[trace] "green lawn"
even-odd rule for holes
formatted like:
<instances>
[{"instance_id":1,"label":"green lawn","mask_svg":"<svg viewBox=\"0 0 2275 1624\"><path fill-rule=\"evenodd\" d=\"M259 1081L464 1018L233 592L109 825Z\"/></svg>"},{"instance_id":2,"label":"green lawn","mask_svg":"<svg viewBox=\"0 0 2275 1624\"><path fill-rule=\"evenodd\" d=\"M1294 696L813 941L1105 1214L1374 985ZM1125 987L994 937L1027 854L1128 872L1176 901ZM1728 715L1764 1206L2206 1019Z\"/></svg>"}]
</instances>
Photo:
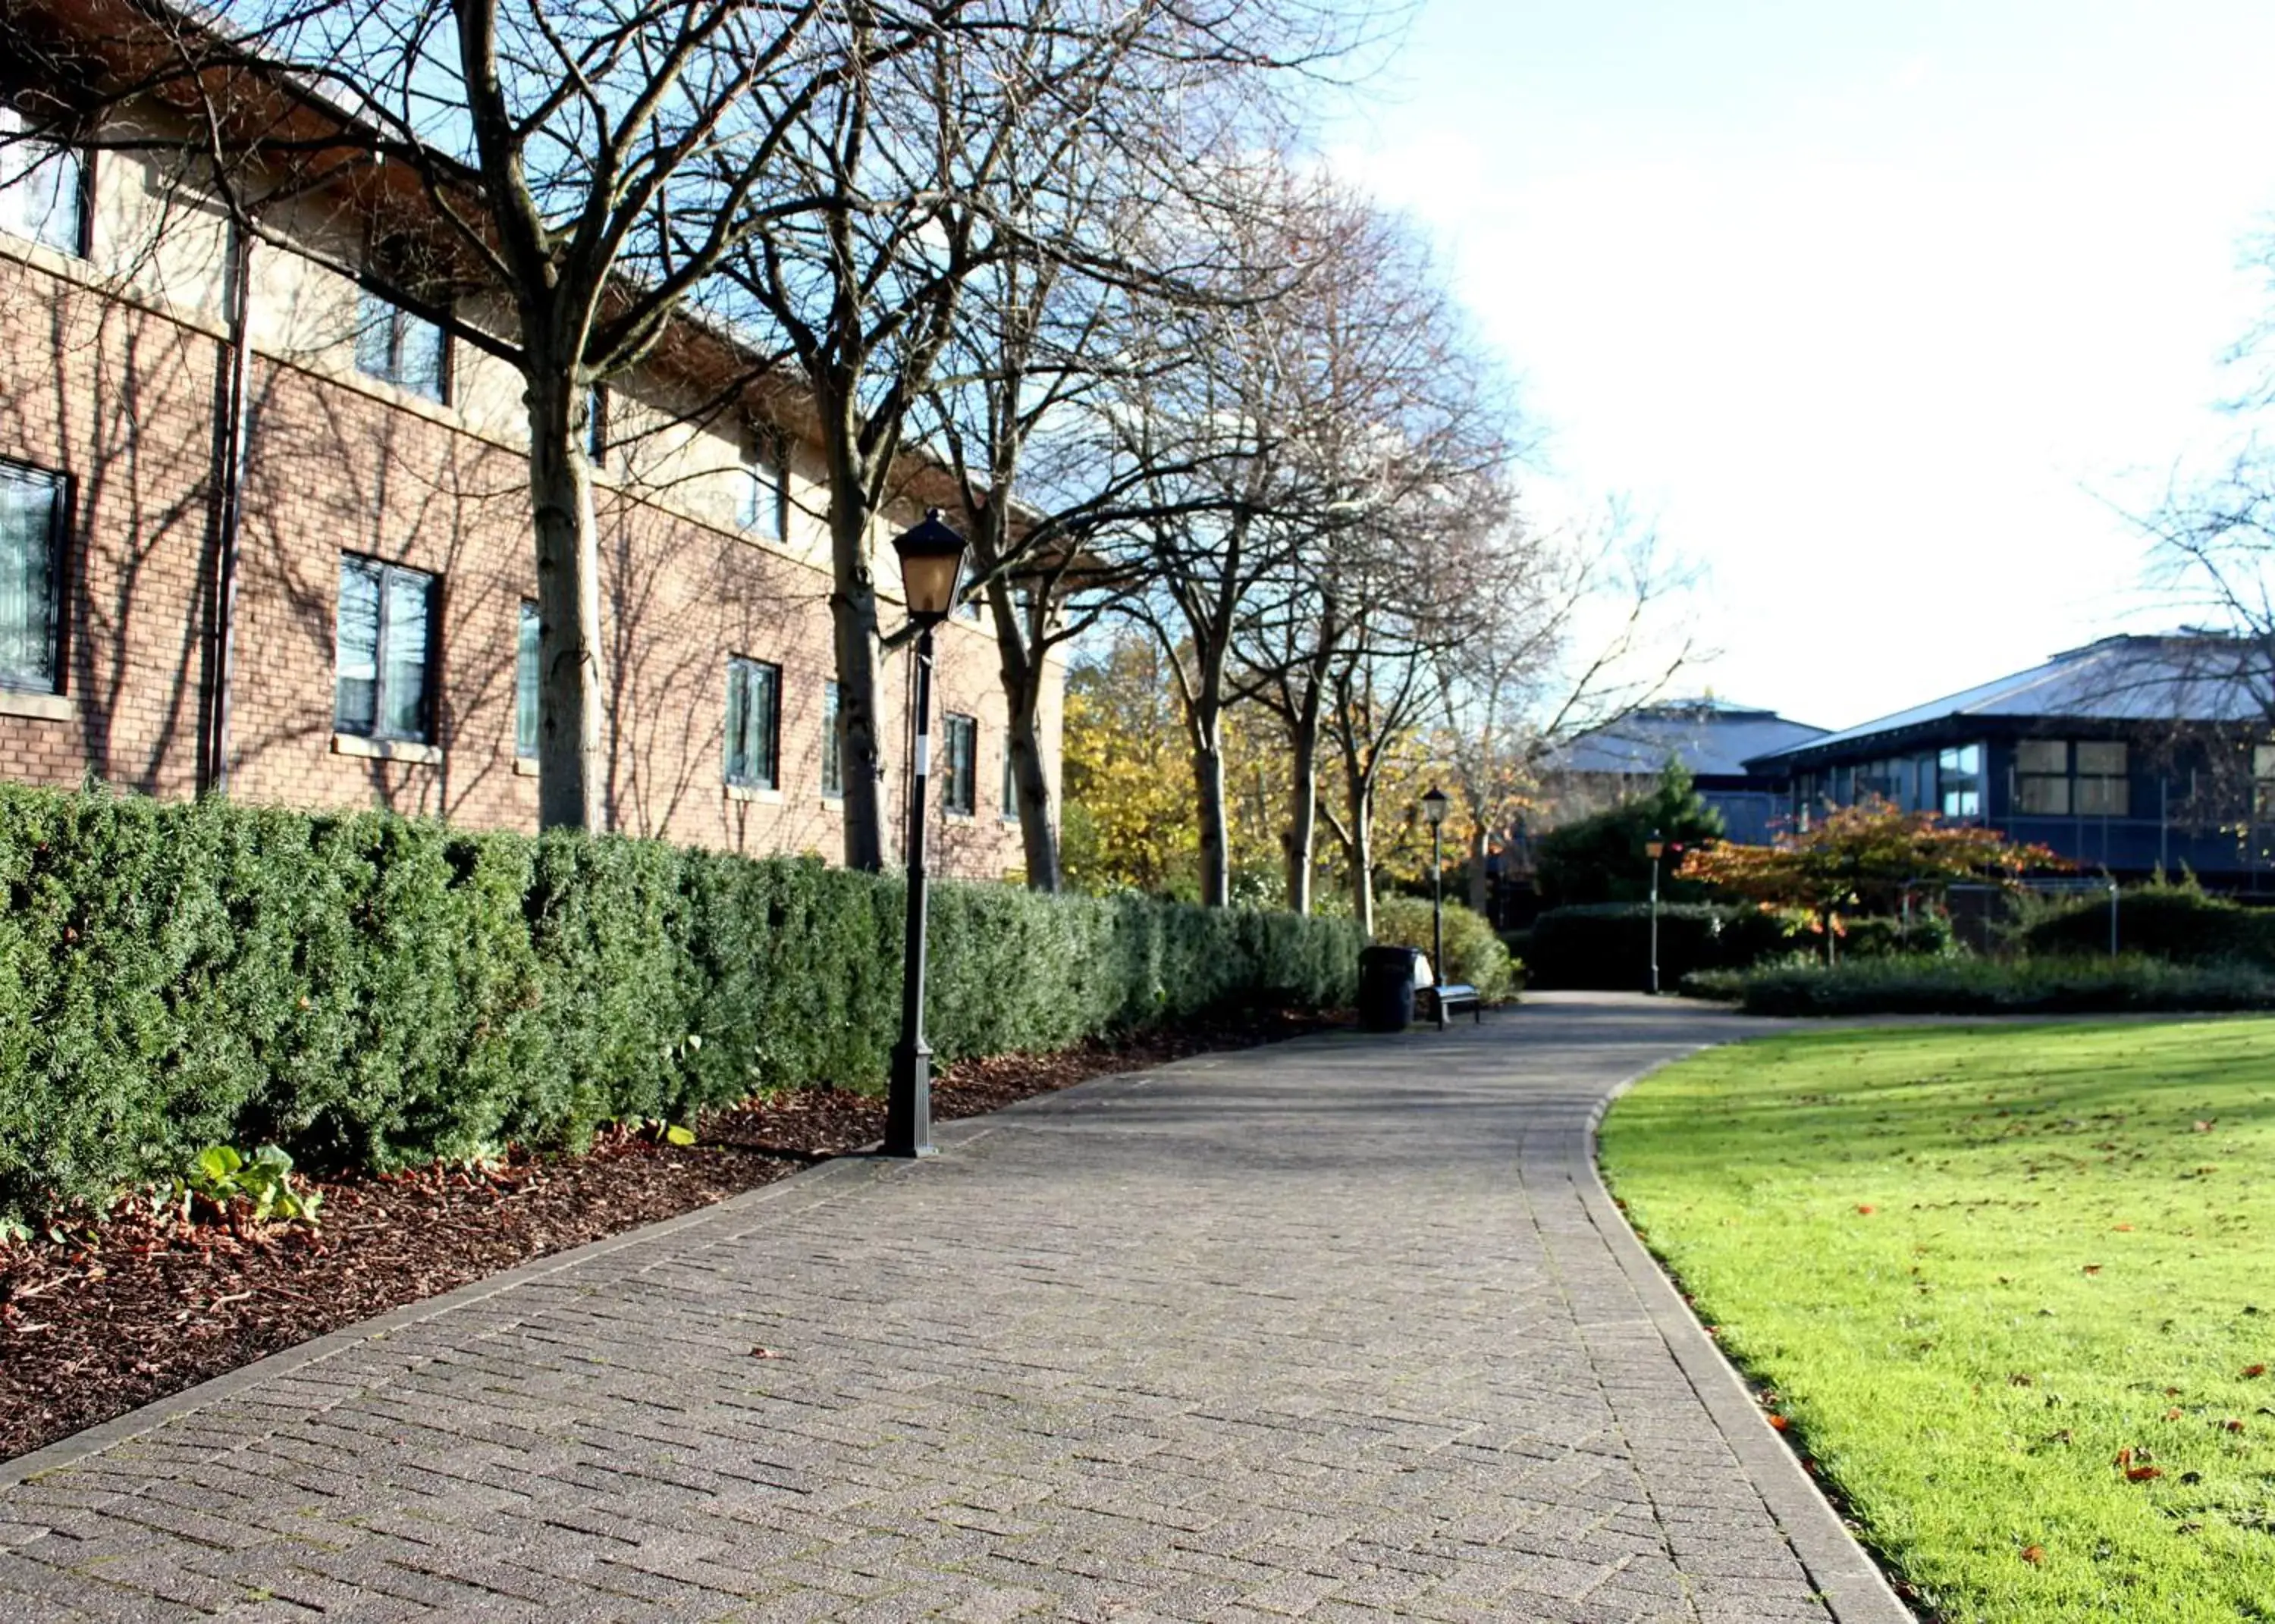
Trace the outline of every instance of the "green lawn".
<instances>
[{"instance_id":1,"label":"green lawn","mask_svg":"<svg viewBox=\"0 0 2275 1624\"><path fill-rule=\"evenodd\" d=\"M1601 1138L1606 1174L1638 1229L1694 1295L1698 1312L1851 1502L1871 1545L1949 1620L2275 1620L2275 1019L2221 1022L1825 1032L1722 1048L1655 1074L1614 1107Z\"/></svg>"}]
</instances>

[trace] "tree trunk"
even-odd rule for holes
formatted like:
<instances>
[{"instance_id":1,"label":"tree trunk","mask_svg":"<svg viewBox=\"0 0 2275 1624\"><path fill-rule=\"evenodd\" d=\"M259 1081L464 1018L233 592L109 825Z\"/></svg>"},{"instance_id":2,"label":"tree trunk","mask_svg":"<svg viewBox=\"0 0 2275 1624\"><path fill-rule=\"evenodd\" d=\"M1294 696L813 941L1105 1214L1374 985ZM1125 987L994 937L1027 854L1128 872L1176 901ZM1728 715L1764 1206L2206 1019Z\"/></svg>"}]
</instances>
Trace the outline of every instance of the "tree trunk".
<instances>
[{"instance_id":1,"label":"tree trunk","mask_svg":"<svg viewBox=\"0 0 2275 1624\"><path fill-rule=\"evenodd\" d=\"M885 858L882 812L882 759L879 701L878 604L868 544L870 515L862 480L843 457L833 456L828 521L832 544L834 588L831 601L842 732L843 859L847 868L873 872L882 869Z\"/></svg>"},{"instance_id":2,"label":"tree trunk","mask_svg":"<svg viewBox=\"0 0 2275 1624\"><path fill-rule=\"evenodd\" d=\"M1317 835L1318 811L1317 765L1319 726L1320 689L1315 684L1290 721L1291 771L1290 807L1283 840L1286 865L1287 908L1304 916L1311 911L1311 877Z\"/></svg>"},{"instance_id":3,"label":"tree trunk","mask_svg":"<svg viewBox=\"0 0 2275 1624\"><path fill-rule=\"evenodd\" d=\"M608 826L601 772L602 681L598 537L591 473L584 451L587 393L577 381L573 358L549 356L533 345L528 356L527 398L532 442L529 466L536 551L540 634L539 816L540 827L601 831Z\"/></svg>"},{"instance_id":4,"label":"tree trunk","mask_svg":"<svg viewBox=\"0 0 2275 1624\"><path fill-rule=\"evenodd\" d=\"M1021 623L1021 607L1007 583L999 578L988 585L989 607L996 627L1001 680L1007 704L1014 789L1021 831L1028 888L1055 895L1062 883L1051 789L1039 737L1039 709L1048 665L1035 651L1043 646L1043 626L1039 623L1032 630ZM1000 543L991 536L981 560L1000 556ZM1033 608L1039 622L1047 610L1038 602Z\"/></svg>"},{"instance_id":5,"label":"tree trunk","mask_svg":"<svg viewBox=\"0 0 2275 1624\"><path fill-rule=\"evenodd\" d=\"M1353 772L1347 785L1347 797L1349 834L1348 843L1354 917L1364 934L1372 939L1373 933L1372 857L1372 827L1373 804L1373 785L1361 774Z\"/></svg>"},{"instance_id":6,"label":"tree trunk","mask_svg":"<svg viewBox=\"0 0 2275 1624\"><path fill-rule=\"evenodd\" d=\"M1229 846L1224 757L1220 717L1211 716L1205 721L1196 718L1197 729L1208 742L1196 746L1192 755L1199 828L1200 903L1205 907L1223 908L1229 905Z\"/></svg>"}]
</instances>

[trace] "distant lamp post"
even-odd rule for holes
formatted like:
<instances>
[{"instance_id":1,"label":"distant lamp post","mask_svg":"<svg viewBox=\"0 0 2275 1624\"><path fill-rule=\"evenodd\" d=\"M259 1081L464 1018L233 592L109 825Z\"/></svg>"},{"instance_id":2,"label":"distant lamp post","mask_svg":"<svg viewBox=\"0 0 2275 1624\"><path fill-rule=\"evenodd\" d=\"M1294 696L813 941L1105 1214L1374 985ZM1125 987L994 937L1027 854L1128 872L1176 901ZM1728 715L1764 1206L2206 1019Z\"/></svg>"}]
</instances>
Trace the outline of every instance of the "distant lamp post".
<instances>
[{"instance_id":1,"label":"distant lamp post","mask_svg":"<svg viewBox=\"0 0 2275 1624\"><path fill-rule=\"evenodd\" d=\"M930 1129L929 1068L931 1054L924 1032L927 903L926 855L926 798L929 767L929 718L934 630L952 609L966 543L933 509L920 524L895 538L893 545L900 561L903 593L911 623L918 628L914 759L908 808L906 929L901 1038L892 1054L884 1152L893 1157L917 1158L934 1154Z\"/></svg>"},{"instance_id":2,"label":"distant lamp post","mask_svg":"<svg viewBox=\"0 0 2275 1624\"><path fill-rule=\"evenodd\" d=\"M1659 867L1662 856L1666 849L1659 830L1654 827L1651 839L1646 842L1646 852L1651 863L1648 993L1656 996L1660 991L1659 953Z\"/></svg>"},{"instance_id":3,"label":"distant lamp post","mask_svg":"<svg viewBox=\"0 0 2275 1624\"><path fill-rule=\"evenodd\" d=\"M1433 786L1420 797L1424 814L1432 832L1432 977L1437 986L1442 988L1447 980L1443 961L1442 900L1442 827L1449 807L1449 797ZM1436 1024L1441 1031L1448 1023L1442 993L1432 993Z\"/></svg>"}]
</instances>

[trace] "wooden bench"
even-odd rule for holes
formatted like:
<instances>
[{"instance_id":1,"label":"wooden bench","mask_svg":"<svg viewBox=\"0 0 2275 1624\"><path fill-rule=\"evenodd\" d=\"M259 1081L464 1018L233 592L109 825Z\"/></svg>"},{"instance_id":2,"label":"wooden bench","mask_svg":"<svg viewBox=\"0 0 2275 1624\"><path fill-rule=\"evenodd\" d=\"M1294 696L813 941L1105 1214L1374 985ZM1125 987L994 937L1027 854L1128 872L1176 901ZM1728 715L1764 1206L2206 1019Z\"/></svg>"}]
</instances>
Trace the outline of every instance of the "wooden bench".
<instances>
[{"instance_id":1,"label":"wooden bench","mask_svg":"<svg viewBox=\"0 0 2275 1624\"><path fill-rule=\"evenodd\" d=\"M1429 988L1436 1024L1441 1031L1447 1024L1449 1015L1466 1006L1471 1010L1478 1023L1482 1023L1482 1003L1476 988L1469 984L1440 984Z\"/></svg>"}]
</instances>

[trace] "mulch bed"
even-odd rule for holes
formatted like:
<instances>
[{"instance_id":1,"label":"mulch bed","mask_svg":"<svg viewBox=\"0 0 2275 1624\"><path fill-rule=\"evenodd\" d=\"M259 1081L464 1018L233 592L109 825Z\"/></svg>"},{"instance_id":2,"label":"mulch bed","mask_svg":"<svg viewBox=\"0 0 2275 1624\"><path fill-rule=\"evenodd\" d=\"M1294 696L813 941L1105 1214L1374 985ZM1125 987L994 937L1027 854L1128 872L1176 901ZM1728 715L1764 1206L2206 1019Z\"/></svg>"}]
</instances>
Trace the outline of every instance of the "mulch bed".
<instances>
[{"instance_id":1,"label":"mulch bed","mask_svg":"<svg viewBox=\"0 0 2275 1624\"><path fill-rule=\"evenodd\" d=\"M313 1181L323 1194L321 1227L233 1221L210 1212L191 1224L148 1217L139 1203L28 1245L0 1244L0 1460L12 1457L298 1343L547 1255L697 1208L875 1143L883 1133L882 1099L844 1091L812 1088L706 1115L695 1146L668 1145L632 1132L609 1132L580 1158L534 1157L517 1149L500 1164ZM1145 1069L1186 1054L1259 1044L1318 1029L1325 1023L1278 1010L1043 1055L1009 1055L956 1063L933 1080L935 1119L973 1116L1102 1074Z\"/></svg>"}]
</instances>

